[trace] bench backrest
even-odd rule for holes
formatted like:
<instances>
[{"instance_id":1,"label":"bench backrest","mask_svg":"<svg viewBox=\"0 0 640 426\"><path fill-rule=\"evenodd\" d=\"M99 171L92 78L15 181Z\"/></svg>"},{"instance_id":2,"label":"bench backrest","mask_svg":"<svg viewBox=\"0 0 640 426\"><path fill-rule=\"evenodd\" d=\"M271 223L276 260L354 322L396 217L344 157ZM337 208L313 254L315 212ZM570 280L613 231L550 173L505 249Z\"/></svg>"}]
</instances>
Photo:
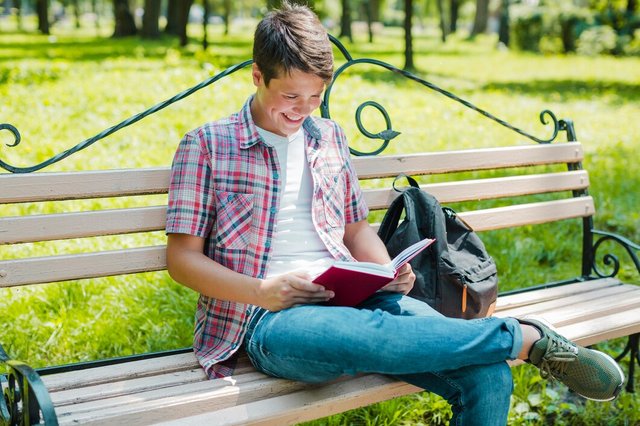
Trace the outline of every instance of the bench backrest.
<instances>
[{"instance_id":1,"label":"bench backrest","mask_svg":"<svg viewBox=\"0 0 640 426\"><path fill-rule=\"evenodd\" d=\"M0 287L8 287L164 270L166 266L164 229L169 168L144 169L0 175L0 203L3 212L0 218L0 245L4 246L0 262ZM365 189L366 201L372 210L384 210L397 195L385 178L392 178L401 173L417 176L428 175L435 181L421 186L436 196L443 204L462 203L457 209L465 221L478 231L492 230L557 221L572 218L588 218L594 214L594 202L587 192L589 181L587 172L582 169L583 149L579 142L560 143L402 155L384 155L354 158L355 167ZM502 206L478 209L477 201L494 200ZM554 193L550 200L539 201L529 196ZM122 236L117 240L107 242L92 237ZM71 240L70 244L60 244L61 240ZM5 245L18 245L10 250Z\"/></svg>"}]
</instances>

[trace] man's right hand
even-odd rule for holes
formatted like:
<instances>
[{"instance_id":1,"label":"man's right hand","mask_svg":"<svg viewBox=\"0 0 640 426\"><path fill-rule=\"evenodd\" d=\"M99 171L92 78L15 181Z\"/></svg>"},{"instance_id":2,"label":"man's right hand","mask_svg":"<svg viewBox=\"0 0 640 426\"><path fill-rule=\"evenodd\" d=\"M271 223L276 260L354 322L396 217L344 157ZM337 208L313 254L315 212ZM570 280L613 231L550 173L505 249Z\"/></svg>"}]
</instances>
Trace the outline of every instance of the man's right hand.
<instances>
[{"instance_id":1,"label":"man's right hand","mask_svg":"<svg viewBox=\"0 0 640 426\"><path fill-rule=\"evenodd\" d=\"M278 311L298 305L319 303L330 300L334 295L333 291L328 291L321 285L312 283L310 275L304 272L293 272L262 280L258 289L259 306L271 311Z\"/></svg>"}]
</instances>

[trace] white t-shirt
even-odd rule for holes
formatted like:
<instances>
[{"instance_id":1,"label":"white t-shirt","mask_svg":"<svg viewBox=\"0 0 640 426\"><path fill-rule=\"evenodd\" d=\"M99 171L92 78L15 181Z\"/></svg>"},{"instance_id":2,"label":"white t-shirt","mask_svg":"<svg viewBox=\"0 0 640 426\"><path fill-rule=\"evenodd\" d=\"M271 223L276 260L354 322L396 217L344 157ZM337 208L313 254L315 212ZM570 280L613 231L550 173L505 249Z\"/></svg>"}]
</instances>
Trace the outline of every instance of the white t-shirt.
<instances>
[{"instance_id":1,"label":"white t-shirt","mask_svg":"<svg viewBox=\"0 0 640 426\"><path fill-rule=\"evenodd\" d=\"M268 145L274 147L280 166L283 192L281 198L272 245L271 259L268 270L267 276L271 277L295 270L304 270L313 275L322 271L332 262L333 258L320 238L313 223L311 213L311 204L313 192L313 184L310 168L306 157L304 132L302 128L294 134L286 137L258 128L258 132Z\"/></svg>"}]
</instances>

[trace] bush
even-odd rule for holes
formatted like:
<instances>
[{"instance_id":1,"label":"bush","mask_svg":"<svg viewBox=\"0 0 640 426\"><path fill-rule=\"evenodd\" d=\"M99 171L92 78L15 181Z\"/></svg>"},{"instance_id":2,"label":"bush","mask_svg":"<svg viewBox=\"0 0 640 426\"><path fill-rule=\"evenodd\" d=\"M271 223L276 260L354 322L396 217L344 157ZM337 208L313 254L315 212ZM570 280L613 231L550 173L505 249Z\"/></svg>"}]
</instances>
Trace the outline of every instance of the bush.
<instances>
[{"instance_id":1,"label":"bush","mask_svg":"<svg viewBox=\"0 0 640 426\"><path fill-rule=\"evenodd\" d=\"M539 52L540 48L540 43L543 33L543 15L542 8L519 5L514 5L512 8L511 38L516 48L526 51Z\"/></svg>"},{"instance_id":2,"label":"bush","mask_svg":"<svg viewBox=\"0 0 640 426\"><path fill-rule=\"evenodd\" d=\"M627 35L627 43L623 43L622 47L624 54L632 56L640 56L640 29L634 31L634 37L630 41Z\"/></svg>"},{"instance_id":3,"label":"bush","mask_svg":"<svg viewBox=\"0 0 640 426\"><path fill-rule=\"evenodd\" d=\"M577 49L578 53L585 55L593 56L601 54L609 54L613 53L617 46L617 36L615 31L610 26L598 25L590 28L584 31L580 36L577 43Z\"/></svg>"}]
</instances>

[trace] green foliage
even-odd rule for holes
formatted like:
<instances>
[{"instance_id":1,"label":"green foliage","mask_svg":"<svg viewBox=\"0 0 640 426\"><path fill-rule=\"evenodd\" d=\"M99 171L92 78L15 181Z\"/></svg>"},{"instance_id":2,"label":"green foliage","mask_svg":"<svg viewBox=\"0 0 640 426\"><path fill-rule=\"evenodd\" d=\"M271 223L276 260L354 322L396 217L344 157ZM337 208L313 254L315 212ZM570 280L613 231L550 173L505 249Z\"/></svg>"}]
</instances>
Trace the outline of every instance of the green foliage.
<instances>
[{"instance_id":1,"label":"green foliage","mask_svg":"<svg viewBox=\"0 0 640 426\"><path fill-rule=\"evenodd\" d=\"M616 47L617 43L615 30L608 26L601 25L592 27L584 31L580 36L577 43L577 52L584 55L597 55L601 54L612 53Z\"/></svg>"},{"instance_id":2,"label":"green foliage","mask_svg":"<svg viewBox=\"0 0 640 426\"><path fill-rule=\"evenodd\" d=\"M216 26L209 51L203 52L194 38L186 49L178 49L176 40L141 41L137 39L116 40L59 31L52 37L14 33L0 33L0 122L14 124L22 133L22 144L10 149L4 145L13 141L6 131L0 131L0 158L14 165L33 165L197 83L250 56L250 31L225 37ZM540 56L494 50L495 38L480 36L472 43L452 35L444 46L436 37L421 35L415 39L416 63L425 78L528 132L546 139L552 131L538 122L539 111L549 108L561 118L573 119L586 151L585 163L597 209L596 226L640 241L640 213L636 205L640 176L634 172L638 162L637 145L640 132L640 57ZM42 366L188 346L191 341L196 294L172 281L164 272L110 279L90 280L0 290L0 341L11 356ZM378 145L359 135L353 117L356 107L366 100L376 100L389 111L394 129L403 132L390 146L390 152L405 153L427 150L460 149L533 143L444 97L373 66L348 70L338 80L331 96L331 113L343 126L353 146L364 151ZM180 137L191 128L238 110L253 88L247 71L241 71L47 169L48 171L168 166ZM579 266L580 222L571 220L565 224L490 232L482 235L500 268L501 291L577 275ZM580 403L539 379L535 371L524 366L513 369L516 387L510 424L639 424L640 403L626 393L617 402L604 404ZM451 414L444 400L424 392L318 421L317 425L445 424ZM107 249L162 243L163 234L145 239L133 234L122 239L98 238L51 244L30 244L0 247L0 258L7 259L25 255L76 252L95 246ZM402 66L401 29L385 29L385 37L377 37L375 44L359 43L347 46L355 57L369 56ZM25 204L9 211L3 209L2 215L47 213L63 207L73 209L146 204L139 200L112 199L65 203ZM367 108L363 113L366 128L374 133L384 129L378 112ZM615 340L601 346L610 353L619 353L625 341ZM638 283L638 277L626 261L621 273L624 278ZM165 203L164 196L147 201L151 206ZM367 37L356 33L356 41Z\"/></svg>"},{"instance_id":3,"label":"green foliage","mask_svg":"<svg viewBox=\"0 0 640 426\"><path fill-rule=\"evenodd\" d=\"M540 48L540 42L544 33L543 18L543 13L540 7L536 7L523 5L513 6L511 14L511 29L514 46L523 51L539 52Z\"/></svg>"}]
</instances>

